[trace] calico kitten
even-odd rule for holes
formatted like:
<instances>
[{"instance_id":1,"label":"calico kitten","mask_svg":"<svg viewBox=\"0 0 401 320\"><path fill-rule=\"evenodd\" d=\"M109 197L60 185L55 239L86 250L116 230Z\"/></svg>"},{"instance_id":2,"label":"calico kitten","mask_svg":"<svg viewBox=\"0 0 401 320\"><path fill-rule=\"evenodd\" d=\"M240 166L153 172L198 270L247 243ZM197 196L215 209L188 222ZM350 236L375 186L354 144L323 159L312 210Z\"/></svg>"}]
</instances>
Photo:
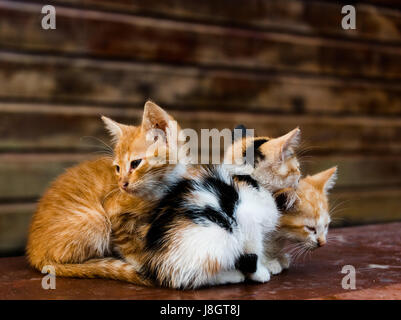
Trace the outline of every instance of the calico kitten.
<instances>
[{"instance_id":1,"label":"calico kitten","mask_svg":"<svg viewBox=\"0 0 401 320\"><path fill-rule=\"evenodd\" d=\"M289 267L290 261L290 255L283 252L284 245L287 241L298 244L297 250L305 251L309 250L313 250L326 244L326 237L331 219L329 212L328 191L334 187L337 175L337 167L334 167L317 174L303 178L300 182L297 191L298 198L291 209L287 210L283 208L279 226L273 234L272 238L266 239L265 243L266 253L264 264L272 274L278 274L284 269ZM276 195L276 200L279 206L285 202L286 190L281 190Z\"/></svg>"},{"instance_id":2,"label":"calico kitten","mask_svg":"<svg viewBox=\"0 0 401 320\"><path fill-rule=\"evenodd\" d=\"M111 235L113 227L112 221L116 220L114 215L120 212L120 206L128 203L133 207L140 207L146 205L146 201L119 191L118 184L123 188L130 188L124 185L128 182L120 179L115 174L116 170L127 171L134 170L136 165L136 159L127 159L127 166L116 168L111 157L104 157L91 161L87 161L69 169L52 183L39 202L37 210L33 216L28 237L27 252L28 259L31 265L40 270L46 265L54 266L57 276L80 277L88 278L99 277L115 279L144 284L149 283L139 276L134 265L112 257L113 247ZM153 118L160 112L159 108L151 103L147 103L145 107L142 126L135 127L123 125L115 126L113 121L107 118L103 118L107 127L119 141L116 152L126 151L125 155L129 155L135 141L135 150L142 152L155 142L146 140L145 137L149 129L161 124ZM147 179L148 187L152 188L161 176L154 174L151 178Z\"/></svg>"},{"instance_id":3,"label":"calico kitten","mask_svg":"<svg viewBox=\"0 0 401 320\"><path fill-rule=\"evenodd\" d=\"M114 242L119 248L120 253L129 260L133 259L137 265L141 265L141 275L145 278L150 279L155 285L185 289L209 285L241 282L245 277L235 269L235 263L240 255L247 251L263 256L263 238L273 231L278 221L279 215L271 194L263 190L257 190L247 183L235 183L222 166L187 166L184 173L168 186L168 190L159 201L153 201L153 205L147 208L141 216L149 216L141 227L141 233L137 234L138 226L130 223L136 220L137 212L124 211L125 222L113 231ZM264 282L269 280L271 274L260 263L252 278L256 281ZM132 234L143 241L142 247L133 246Z\"/></svg>"}]
</instances>

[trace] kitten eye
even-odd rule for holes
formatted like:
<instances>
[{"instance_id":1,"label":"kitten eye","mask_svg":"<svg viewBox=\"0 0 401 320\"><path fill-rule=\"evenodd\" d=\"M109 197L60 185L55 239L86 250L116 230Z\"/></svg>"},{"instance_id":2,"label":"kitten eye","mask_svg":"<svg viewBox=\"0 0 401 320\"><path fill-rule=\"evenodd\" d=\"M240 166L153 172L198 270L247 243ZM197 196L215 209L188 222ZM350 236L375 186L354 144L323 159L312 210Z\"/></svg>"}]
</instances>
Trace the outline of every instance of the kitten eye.
<instances>
[{"instance_id":1,"label":"kitten eye","mask_svg":"<svg viewBox=\"0 0 401 320\"><path fill-rule=\"evenodd\" d=\"M306 226L307 230L311 232L316 233L316 228L312 227Z\"/></svg>"},{"instance_id":2,"label":"kitten eye","mask_svg":"<svg viewBox=\"0 0 401 320\"><path fill-rule=\"evenodd\" d=\"M115 167L116 167L116 172L119 173L120 172L120 168L117 164Z\"/></svg>"},{"instance_id":3,"label":"kitten eye","mask_svg":"<svg viewBox=\"0 0 401 320\"><path fill-rule=\"evenodd\" d=\"M138 160L133 160L131 163L131 169L136 169L139 165L141 163L142 159L136 159Z\"/></svg>"}]
</instances>

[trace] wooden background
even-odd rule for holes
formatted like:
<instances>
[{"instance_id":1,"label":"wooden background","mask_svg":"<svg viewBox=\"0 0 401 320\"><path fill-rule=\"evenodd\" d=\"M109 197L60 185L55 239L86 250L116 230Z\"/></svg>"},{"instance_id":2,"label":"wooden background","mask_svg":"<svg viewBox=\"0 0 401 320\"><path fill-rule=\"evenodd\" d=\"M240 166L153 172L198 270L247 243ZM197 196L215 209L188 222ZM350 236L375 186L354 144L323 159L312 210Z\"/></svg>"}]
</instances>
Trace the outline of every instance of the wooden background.
<instances>
[{"instance_id":1,"label":"wooden background","mask_svg":"<svg viewBox=\"0 0 401 320\"><path fill-rule=\"evenodd\" d=\"M149 97L169 110L185 128L232 128L239 122L256 129L256 134L277 136L299 125L306 145L310 149L304 171L312 173L339 164L339 179L333 195L335 202L343 202L337 215L339 224L361 224L401 219L401 1L391 0L354 1L357 13L357 30L342 30L341 2L335 1L273 0L162 0L100 0L12 1L0 0L0 254L16 254L24 248L27 227L36 202L50 181L67 167L93 156L100 144L87 136L94 136L109 141L98 115L103 114L128 123L139 123L144 101ZM57 30L42 30L41 24L43 4L54 4L57 12Z\"/></svg>"}]
</instances>

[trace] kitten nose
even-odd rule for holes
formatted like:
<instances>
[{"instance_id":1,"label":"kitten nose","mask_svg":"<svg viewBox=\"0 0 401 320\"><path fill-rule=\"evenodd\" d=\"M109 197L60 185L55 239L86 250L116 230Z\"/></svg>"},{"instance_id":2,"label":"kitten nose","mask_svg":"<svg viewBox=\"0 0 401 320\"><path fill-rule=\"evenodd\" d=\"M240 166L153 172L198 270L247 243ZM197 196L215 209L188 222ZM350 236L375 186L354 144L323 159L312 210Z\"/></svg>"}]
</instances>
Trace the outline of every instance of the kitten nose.
<instances>
[{"instance_id":1,"label":"kitten nose","mask_svg":"<svg viewBox=\"0 0 401 320\"><path fill-rule=\"evenodd\" d=\"M318 239L317 242L318 247L321 247L325 245L326 243L326 241L322 239Z\"/></svg>"},{"instance_id":2,"label":"kitten nose","mask_svg":"<svg viewBox=\"0 0 401 320\"><path fill-rule=\"evenodd\" d=\"M129 183L128 182L124 182L122 185L122 187L125 191L128 187Z\"/></svg>"}]
</instances>

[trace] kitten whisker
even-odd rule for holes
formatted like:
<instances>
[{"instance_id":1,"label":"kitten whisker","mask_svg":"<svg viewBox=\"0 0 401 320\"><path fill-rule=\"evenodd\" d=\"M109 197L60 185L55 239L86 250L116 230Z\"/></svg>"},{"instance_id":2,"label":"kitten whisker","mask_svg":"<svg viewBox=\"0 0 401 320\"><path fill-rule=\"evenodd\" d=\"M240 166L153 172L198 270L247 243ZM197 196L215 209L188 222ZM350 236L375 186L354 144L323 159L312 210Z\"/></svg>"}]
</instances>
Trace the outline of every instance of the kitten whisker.
<instances>
[{"instance_id":1,"label":"kitten whisker","mask_svg":"<svg viewBox=\"0 0 401 320\"><path fill-rule=\"evenodd\" d=\"M292 255L293 260L294 262L298 261L298 260L301 256L303 252L305 249L305 247L303 243L299 243L299 246L296 247Z\"/></svg>"},{"instance_id":2,"label":"kitten whisker","mask_svg":"<svg viewBox=\"0 0 401 320\"><path fill-rule=\"evenodd\" d=\"M307 163L316 163L316 159L315 161L314 157L310 156L298 156L297 159L298 161L301 165Z\"/></svg>"},{"instance_id":3,"label":"kitten whisker","mask_svg":"<svg viewBox=\"0 0 401 320\"><path fill-rule=\"evenodd\" d=\"M83 141L86 139L91 139L93 140L101 143L101 145L95 145L87 143L83 146L100 149L102 150L95 151L92 153L99 153L103 152L108 155L112 157L114 156L114 152L113 148L102 140L96 137L92 136L83 136L85 137L81 137L80 140Z\"/></svg>"},{"instance_id":4,"label":"kitten whisker","mask_svg":"<svg viewBox=\"0 0 401 320\"><path fill-rule=\"evenodd\" d=\"M104 154L102 155L106 156L110 158L113 158L113 154L110 153L106 150L101 150L97 151L90 152L93 154Z\"/></svg>"},{"instance_id":5,"label":"kitten whisker","mask_svg":"<svg viewBox=\"0 0 401 320\"><path fill-rule=\"evenodd\" d=\"M105 147L112 152L113 152L113 148L108 144L101 139L93 136L84 136L80 139L92 139L99 142Z\"/></svg>"},{"instance_id":6,"label":"kitten whisker","mask_svg":"<svg viewBox=\"0 0 401 320\"><path fill-rule=\"evenodd\" d=\"M345 219L344 217L332 217L331 220L331 222L335 224L335 225L339 225L338 224L343 222Z\"/></svg>"},{"instance_id":7,"label":"kitten whisker","mask_svg":"<svg viewBox=\"0 0 401 320\"><path fill-rule=\"evenodd\" d=\"M303 243L295 243L290 245L286 248L286 252L287 251L291 254L295 252L296 250L300 249L303 245Z\"/></svg>"},{"instance_id":8,"label":"kitten whisker","mask_svg":"<svg viewBox=\"0 0 401 320\"><path fill-rule=\"evenodd\" d=\"M353 201L349 199L350 200L339 200L333 204L330 210L331 211L332 211L344 205L345 204L351 202L349 201Z\"/></svg>"}]
</instances>

